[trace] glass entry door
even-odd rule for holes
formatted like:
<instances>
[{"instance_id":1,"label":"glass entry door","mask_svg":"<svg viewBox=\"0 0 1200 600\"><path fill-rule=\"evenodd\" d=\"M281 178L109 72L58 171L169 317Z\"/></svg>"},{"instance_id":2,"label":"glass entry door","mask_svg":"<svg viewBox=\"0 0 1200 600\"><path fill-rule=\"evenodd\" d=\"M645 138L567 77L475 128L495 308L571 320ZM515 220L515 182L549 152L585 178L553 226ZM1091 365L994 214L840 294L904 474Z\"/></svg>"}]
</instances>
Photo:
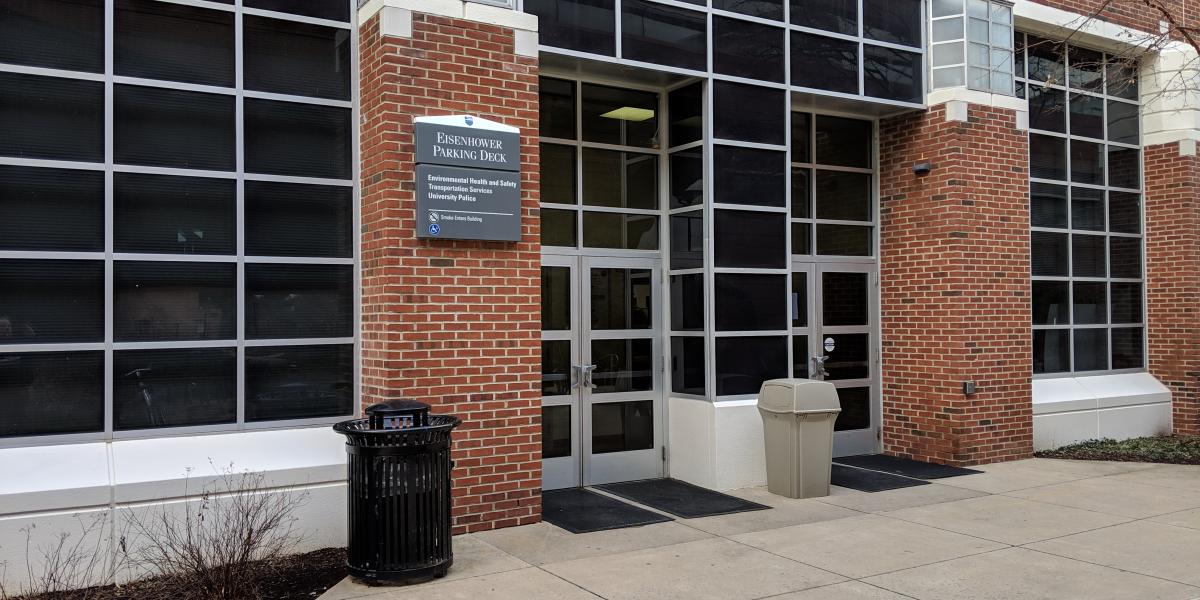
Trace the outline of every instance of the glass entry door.
<instances>
[{"instance_id":1,"label":"glass entry door","mask_svg":"<svg viewBox=\"0 0 1200 600\"><path fill-rule=\"evenodd\" d=\"M542 302L543 488L550 489L659 477L663 474L661 337L660 333L659 260L647 259L542 255Z\"/></svg>"}]
</instances>

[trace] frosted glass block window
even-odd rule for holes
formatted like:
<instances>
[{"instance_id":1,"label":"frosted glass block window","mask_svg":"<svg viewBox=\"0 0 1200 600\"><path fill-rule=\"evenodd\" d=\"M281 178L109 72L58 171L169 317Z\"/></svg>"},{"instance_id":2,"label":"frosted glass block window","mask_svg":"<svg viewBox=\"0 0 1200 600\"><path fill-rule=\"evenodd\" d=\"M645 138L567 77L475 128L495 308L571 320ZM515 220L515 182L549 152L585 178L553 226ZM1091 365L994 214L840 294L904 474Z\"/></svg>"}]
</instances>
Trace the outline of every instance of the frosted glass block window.
<instances>
[{"instance_id":1,"label":"frosted glass block window","mask_svg":"<svg viewBox=\"0 0 1200 600\"><path fill-rule=\"evenodd\" d=\"M933 0L930 14L931 76L933 89L964 86L970 89L1010 95L1014 95L1013 26L1012 6L1008 3L992 0Z\"/></svg>"}]
</instances>

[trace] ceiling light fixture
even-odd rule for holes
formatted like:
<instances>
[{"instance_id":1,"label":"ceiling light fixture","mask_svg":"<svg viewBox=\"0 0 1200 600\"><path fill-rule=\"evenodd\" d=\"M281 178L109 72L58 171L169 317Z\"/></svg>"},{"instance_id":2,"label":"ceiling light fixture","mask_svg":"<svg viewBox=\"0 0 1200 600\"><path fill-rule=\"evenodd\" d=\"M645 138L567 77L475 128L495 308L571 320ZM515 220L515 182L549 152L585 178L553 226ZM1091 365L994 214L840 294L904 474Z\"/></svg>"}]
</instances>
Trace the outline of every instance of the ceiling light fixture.
<instances>
[{"instance_id":1,"label":"ceiling light fixture","mask_svg":"<svg viewBox=\"0 0 1200 600\"><path fill-rule=\"evenodd\" d=\"M637 122L647 121L655 116L655 110L625 106L620 108L615 109L600 115L601 117L628 121Z\"/></svg>"}]
</instances>

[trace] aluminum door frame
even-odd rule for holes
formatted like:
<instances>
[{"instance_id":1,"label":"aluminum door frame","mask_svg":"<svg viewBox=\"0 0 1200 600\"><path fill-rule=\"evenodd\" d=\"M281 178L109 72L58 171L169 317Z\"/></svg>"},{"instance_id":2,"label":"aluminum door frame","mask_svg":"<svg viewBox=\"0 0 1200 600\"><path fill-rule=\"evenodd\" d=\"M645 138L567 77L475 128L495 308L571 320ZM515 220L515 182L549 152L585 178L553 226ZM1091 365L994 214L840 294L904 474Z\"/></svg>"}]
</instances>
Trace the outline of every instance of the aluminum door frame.
<instances>
[{"instance_id":1,"label":"aluminum door frame","mask_svg":"<svg viewBox=\"0 0 1200 600\"><path fill-rule=\"evenodd\" d=\"M869 386L870 392L869 398L871 426L866 429L835 432L833 456L842 456L874 453L879 450L882 413L881 400L881 379L879 371L879 318L877 294L878 284L878 268L876 264L845 262L814 262L809 269L809 305L810 309L809 334L809 357L824 356L823 340L827 335L867 333L869 378L862 379L830 380L837 388L848 388ZM823 275L828 272L863 273L867 275L867 307L868 323L864 326L825 326L823 319ZM821 379L810 362L809 371L811 378Z\"/></svg>"}]
</instances>

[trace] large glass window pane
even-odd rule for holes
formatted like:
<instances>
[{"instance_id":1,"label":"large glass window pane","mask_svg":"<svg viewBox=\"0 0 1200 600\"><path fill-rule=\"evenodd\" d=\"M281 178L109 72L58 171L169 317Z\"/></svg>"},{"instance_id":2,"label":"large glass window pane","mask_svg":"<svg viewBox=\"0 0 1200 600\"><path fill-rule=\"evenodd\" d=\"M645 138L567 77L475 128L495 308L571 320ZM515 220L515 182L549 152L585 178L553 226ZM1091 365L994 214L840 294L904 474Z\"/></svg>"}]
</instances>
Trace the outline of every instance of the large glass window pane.
<instances>
[{"instance_id":1,"label":"large glass window pane","mask_svg":"<svg viewBox=\"0 0 1200 600\"><path fill-rule=\"evenodd\" d=\"M872 122L859 119L816 115L816 163L824 165L870 168L872 159Z\"/></svg>"},{"instance_id":2,"label":"large glass window pane","mask_svg":"<svg viewBox=\"0 0 1200 600\"><path fill-rule=\"evenodd\" d=\"M541 372L542 396L566 395L571 393L572 385L572 373L571 340L554 340L552 341L542 341L542 368Z\"/></svg>"},{"instance_id":3,"label":"large glass window pane","mask_svg":"<svg viewBox=\"0 0 1200 600\"><path fill-rule=\"evenodd\" d=\"M233 95L212 94L117 84L114 99L114 153L115 163L230 171L235 169L235 99ZM246 100L247 108L252 101Z\"/></svg>"},{"instance_id":4,"label":"large glass window pane","mask_svg":"<svg viewBox=\"0 0 1200 600\"><path fill-rule=\"evenodd\" d=\"M1141 257L1141 238L1119 237L1109 237L1109 254L1111 276L1117 278L1142 278Z\"/></svg>"},{"instance_id":5,"label":"large glass window pane","mask_svg":"<svg viewBox=\"0 0 1200 600\"><path fill-rule=\"evenodd\" d=\"M246 7L295 14L323 19L347 22L350 20L350 5L343 0L306 0L300 3L293 0L243 0Z\"/></svg>"},{"instance_id":6,"label":"large glass window pane","mask_svg":"<svg viewBox=\"0 0 1200 600\"><path fill-rule=\"evenodd\" d=\"M1128 323L1141 323L1143 319L1142 303L1142 283L1126 282L1114 282L1110 284L1111 290L1111 320L1113 324Z\"/></svg>"},{"instance_id":7,"label":"large glass window pane","mask_svg":"<svg viewBox=\"0 0 1200 600\"><path fill-rule=\"evenodd\" d=\"M257 173L340 179L350 179L352 175L352 159L355 142L353 132L350 109L247 98L245 102L245 159L247 172Z\"/></svg>"},{"instance_id":8,"label":"large glass window pane","mask_svg":"<svg viewBox=\"0 0 1200 600\"><path fill-rule=\"evenodd\" d=\"M676 152L670 155L670 208L678 208L702 204L704 191L703 183L703 152L701 148L696 148L691 150Z\"/></svg>"},{"instance_id":9,"label":"large glass window pane","mask_svg":"<svg viewBox=\"0 0 1200 600\"><path fill-rule=\"evenodd\" d=\"M791 200L791 218L810 218L812 214L812 205L813 201L811 189L812 170L807 168L793 168L791 172L792 191Z\"/></svg>"},{"instance_id":10,"label":"large glass window pane","mask_svg":"<svg viewBox=\"0 0 1200 600\"><path fill-rule=\"evenodd\" d=\"M1094 91L1103 91L1103 72L1104 62L1102 53L1077 46L1070 46L1068 59L1069 65L1069 86L1074 89L1084 89Z\"/></svg>"},{"instance_id":11,"label":"large glass window pane","mask_svg":"<svg viewBox=\"0 0 1200 600\"><path fill-rule=\"evenodd\" d=\"M650 269L590 268L591 317L590 322L592 330L614 330L649 329L653 327L652 286L656 283L652 279Z\"/></svg>"},{"instance_id":12,"label":"large glass window pane","mask_svg":"<svg viewBox=\"0 0 1200 600\"><path fill-rule=\"evenodd\" d=\"M614 0L525 0L523 4L524 11L538 16L539 34L539 43L549 46L611 56L615 54L615 23Z\"/></svg>"},{"instance_id":13,"label":"large glass window pane","mask_svg":"<svg viewBox=\"0 0 1200 600\"><path fill-rule=\"evenodd\" d=\"M725 210L716 210L714 218L714 240L715 262L717 267L765 268L785 268L787 259L786 250L786 218L784 214Z\"/></svg>"},{"instance_id":14,"label":"large glass window pane","mask_svg":"<svg viewBox=\"0 0 1200 600\"><path fill-rule=\"evenodd\" d=\"M1136 58L1121 59L1110 56L1106 71L1107 91L1109 95L1131 100L1137 100L1139 96L1138 79L1139 64Z\"/></svg>"},{"instance_id":15,"label":"large glass window pane","mask_svg":"<svg viewBox=\"0 0 1200 600\"><path fill-rule=\"evenodd\" d=\"M1071 192L1071 201L1072 207L1071 226L1075 229L1101 231L1105 229L1104 191L1091 188L1072 187Z\"/></svg>"},{"instance_id":16,"label":"large glass window pane","mask_svg":"<svg viewBox=\"0 0 1200 600\"><path fill-rule=\"evenodd\" d=\"M836 418L834 430L841 431L866 429L871 428L870 387L860 387L846 388L837 389L841 411Z\"/></svg>"},{"instance_id":17,"label":"large glass window pane","mask_svg":"<svg viewBox=\"0 0 1200 600\"><path fill-rule=\"evenodd\" d=\"M116 75L230 87L234 85L235 59L234 16L232 12L205 9L147 0L116 0L114 66ZM247 24L255 17L246 16Z\"/></svg>"},{"instance_id":18,"label":"large glass window pane","mask_svg":"<svg viewBox=\"0 0 1200 600\"><path fill-rule=\"evenodd\" d=\"M785 143L786 125L786 91L723 81L714 81L714 113L713 134L715 138L783 145Z\"/></svg>"},{"instance_id":19,"label":"large glass window pane","mask_svg":"<svg viewBox=\"0 0 1200 600\"><path fill-rule=\"evenodd\" d=\"M675 269L703 268L703 249L704 231L702 211L691 212L674 214L669 217L670 225L670 268Z\"/></svg>"},{"instance_id":20,"label":"large glass window pane","mask_svg":"<svg viewBox=\"0 0 1200 600\"><path fill-rule=\"evenodd\" d=\"M541 77L539 81L539 118L540 136L574 140L576 136L576 85L573 81Z\"/></svg>"},{"instance_id":21,"label":"large glass window pane","mask_svg":"<svg viewBox=\"0 0 1200 600\"><path fill-rule=\"evenodd\" d=\"M1084 94L1072 94L1070 98L1070 135L1103 139L1105 122L1104 111L1105 101L1101 98Z\"/></svg>"},{"instance_id":22,"label":"large glass window pane","mask_svg":"<svg viewBox=\"0 0 1200 600\"><path fill-rule=\"evenodd\" d=\"M1028 76L1030 80L1059 85L1065 85L1065 48L1064 44L1028 35L1026 45L1028 57Z\"/></svg>"},{"instance_id":23,"label":"large glass window pane","mask_svg":"<svg viewBox=\"0 0 1200 600\"><path fill-rule=\"evenodd\" d=\"M1139 144L1139 124L1140 118L1138 105L1124 102L1109 100L1107 104L1107 114L1108 140L1122 143Z\"/></svg>"},{"instance_id":24,"label":"large glass window pane","mask_svg":"<svg viewBox=\"0 0 1200 600\"><path fill-rule=\"evenodd\" d=\"M231 348L168 349L117 351L114 356L113 427L117 431L155 428L208 425L235 422L237 417L236 367L237 350Z\"/></svg>"},{"instance_id":25,"label":"large glass window pane","mask_svg":"<svg viewBox=\"0 0 1200 600\"><path fill-rule=\"evenodd\" d=\"M671 91L668 96L670 124L669 129L669 146L674 147L700 140L703 134L703 121L702 116L704 85L701 81Z\"/></svg>"},{"instance_id":26,"label":"large glass window pane","mask_svg":"<svg viewBox=\"0 0 1200 600\"><path fill-rule=\"evenodd\" d=\"M871 221L873 216L872 203L871 178L869 174L838 171L828 171L818 169L816 173L816 218L820 219L862 221Z\"/></svg>"},{"instance_id":27,"label":"large glass window pane","mask_svg":"<svg viewBox=\"0 0 1200 600\"><path fill-rule=\"evenodd\" d=\"M1068 228L1067 191L1066 186L1037 183L1031 183L1030 189L1031 199L1031 225L1037 227Z\"/></svg>"},{"instance_id":28,"label":"large glass window pane","mask_svg":"<svg viewBox=\"0 0 1200 600\"><path fill-rule=\"evenodd\" d=\"M790 19L792 24L856 36L858 32L858 8L856 0L791 0Z\"/></svg>"},{"instance_id":29,"label":"large glass window pane","mask_svg":"<svg viewBox=\"0 0 1200 600\"><path fill-rule=\"evenodd\" d=\"M791 33L791 84L795 86L853 94L859 93L858 68L858 43L795 31ZM818 15L823 11L806 8L803 13L809 15ZM836 4L842 4L847 0L831 0ZM795 21L797 12L793 10L792 14Z\"/></svg>"},{"instance_id":30,"label":"large glass window pane","mask_svg":"<svg viewBox=\"0 0 1200 600\"><path fill-rule=\"evenodd\" d=\"M870 256L874 254L873 241L873 227L826 224L816 224L816 251L818 255L835 256Z\"/></svg>"},{"instance_id":31,"label":"large glass window pane","mask_svg":"<svg viewBox=\"0 0 1200 600\"><path fill-rule=\"evenodd\" d=\"M770 379L787 377L789 370L787 350L788 336L754 337L720 337L715 339L716 383L716 395L721 396L748 394L757 394L763 382Z\"/></svg>"},{"instance_id":32,"label":"large glass window pane","mask_svg":"<svg viewBox=\"0 0 1200 600\"><path fill-rule=\"evenodd\" d=\"M329 186L253 181L245 181L245 254L256 256L296 256L348 258L353 256L353 188L346 186Z\"/></svg>"},{"instance_id":33,"label":"large glass window pane","mask_svg":"<svg viewBox=\"0 0 1200 600\"><path fill-rule=\"evenodd\" d=\"M539 213L540 233L541 246L577 247L576 237L576 212L572 210L548 209L540 209Z\"/></svg>"},{"instance_id":34,"label":"large glass window pane","mask_svg":"<svg viewBox=\"0 0 1200 600\"><path fill-rule=\"evenodd\" d=\"M822 287L822 322L824 326L848 326L869 324L869 301L870 291L868 274L848 272L824 272L821 277Z\"/></svg>"},{"instance_id":35,"label":"large glass window pane","mask_svg":"<svg viewBox=\"0 0 1200 600\"><path fill-rule=\"evenodd\" d=\"M812 254L812 247L811 238L813 225L805 222L791 223L792 247L791 251L793 255L807 255Z\"/></svg>"},{"instance_id":36,"label":"large glass window pane","mask_svg":"<svg viewBox=\"0 0 1200 600\"><path fill-rule=\"evenodd\" d=\"M1070 168L1071 182L1104 185L1104 153L1102 144L1081 141L1073 138L1070 142Z\"/></svg>"},{"instance_id":37,"label":"large glass window pane","mask_svg":"<svg viewBox=\"0 0 1200 600\"><path fill-rule=\"evenodd\" d=\"M1031 129L1066 133L1066 92L1059 90L1031 84L1028 88L1029 123Z\"/></svg>"},{"instance_id":38,"label":"large glass window pane","mask_svg":"<svg viewBox=\"0 0 1200 600\"><path fill-rule=\"evenodd\" d=\"M540 198L543 203L576 204L576 184L575 147L562 145L543 143L540 147Z\"/></svg>"},{"instance_id":39,"label":"large glass window pane","mask_svg":"<svg viewBox=\"0 0 1200 600\"><path fill-rule=\"evenodd\" d=\"M114 250L118 252L190 254L234 254L236 250L236 182L231 179L198 178L125 173L116 173L114 184Z\"/></svg>"},{"instance_id":40,"label":"large glass window pane","mask_svg":"<svg viewBox=\"0 0 1200 600\"><path fill-rule=\"evenodd\" d=\"M1108 195L1108 208L1109 230L1114 232L1129 233L1141 233L1140 221L1141 215L1141 194L1124 192L1110 191Z\"/></svg>"},{"instance_id":41,"label":"large glass window pane","mask_svg":"<svg viewBox=\"0 0 1200 600\"><path fill-rule=\"evenodd\" d=\"M727 146L714 146L714 201L719 203L770 206L781 207L786 206L786 192L787 180L786 153L768 150Z\"/></svg>"},{"instance_id":42,"label":"large glass window pane","mask_svg":"<svg viewBox=\"0 0 1200 600\"><path fill-rule=\"evenodd\" d=\"M572 287L570 267L542 266L541 271L541 330L571 330L572 318L571 312L572 302Z\"/></svg>"},{"instance_id":43,"label":"large glass window pane","mask_svg":"<svg viewBox=\"0 0 1200 600\"><path fill-rule=\"evenodd\" d=\"M592 443L592 454L599 454L652 449L654 445L654 430L653 401L643 401L598 403L592 404L591 411Z\"/></svg>"},{"instance_id":44,"label":"large glass window pane","mask_svg":"<svg viewBox=\"0 0 1200 600\"><path fill-rule=\"evenodd\" d=\"M542 459L569 457L572 453L572 417L572 407L568 405L542 406Z\"/></svg>"},{"instance_id":45,"label":"large glass window pane","mask_svg":"<svg viewBox=\"0 0 1200 600\"><path fill-rule=\"evenodd\" d=\"M597 394L651 390L653 386L654 372L653 339L607 339L591 341L592 361L596 366L592 374L593 394Z\"/></svg>"},{"instance_id":46,"label":"large glass window pane","mask_svg":"<svg viewBox=\"0 0 1200 600\"><path fill-rule=\"evenodd\" d=\"M671 337L671 392L699 395L705 395L705 370L704 337Z\"/></svg>"},{"instance_id":47,"label":"large glass window pane","mask_svg":"<svg viewBox=\"0 0 1200 600\"><path fill-rule=\"evenodd\" d=\"M1108 305L1107 296L1107 285L1102 282L1076 282L1073 286L1073 324L1103 324L1108 322L1107 309Z\"/></svg>"},{"instance_id":48,"label":"large glass window pane","mask_svg":"<svg viewBox=\"0 0 1200 600\"><path fill-rule=\"evenodd\" d=\"M671 331L702 331L704 327L704 306L705 296L703 274L674 275L670 277L671 309Z\"/></svg>"},{"instance_id":49,"label":"large glass window pane","mask_svg":"<svg viewBox=\"0 0 1200 600\"><path fill-rule=\"evenodd\" d=\"M1064 233L1053 233L1034 231L1031 235L1031 267L1032 275L1039 276L1069 276L1069 235Z\"/></svg>"},{"instance_id":50,"label":"large glass window pane","mask_svg":"<svg viewBox=\"0 0 1200 600\"><path fill-rule=\"evenodd\" d=\"M1034 280L1032 284L1032 298L1033 316L1032 323L1036 325L1054 325L1070 323L1069 307L1070 303L1069 290L1069 283L1064 281L1048 281Z\"/></svg>"},{"instance_id":51,"label":"large glass window pane","mask_svg":"<svg viewBox=\"0 0 1200 600\"><path fill-rule=\"evenodd\" d=\"M826 360L825 365L826 375L824 380L866 379L870 377L870 351L869 334L863 333L848 334L844 333L827 333L822 341L833 340L833 349L825 351Z\"/></svg>"},{"instance_id":52,"label":"large glass window pane","mask_svg":"<svg viewBox=\"0 0 1200 600\"><path fill-rule=\"evenodd\" d=\"M660 144L658 105L658 95L651 92L588 84L582 84L582 136L584 141L652 148L657 148Z\"/></svg>"},{"instance_id":53,"label":"large glass window pane","mask_svg":"<svg viewBox=\"0 0 1200 600\"><path fill-rule=\"evenodd\" d=\"M921 27L922 5L921 0L863 0L864 36L871 39L916 47L921 47Z\"/></svg>"},{"instance_id":54,"label":"large glass window pane","mask_svg":"<svg viewBox=\"0 0 1200 600\"><path fill-rule=\"evenodd\" d=\"M1135 189L1141 189L1140 152L1136 149L1108 146L1107 154L1108 174L1108 182L1109 186Z\"/></svg>"},{"instance_id":55,"label":"large glass window pane","mask_svg":"<svg viewBox=\"0 0 1200 600\"><path fill-rule=\"evenodd\" d=\"M0 72L0 133L0 155L16 157L100 162L104 159L104 83L98 82Z\"/></svg>"},{"instance_id":56,"label":"large glass window pane","mask_svg":"<svg viewBox=\"0 0 1200 600\"><path fill-rule=\"evenodd\" d=\"M351 30L247 15L243 17L244 39L244 85L246 89L285 94L347 100L351 98Z\"/></svg>"},{"instance_id":57,"label":"large glass window pane","mask_svg":"<svg viewBox=\"0 0 1200 600\"><path fill-rule=\"evenodd\" d=\"M7 0L0 8L0 62L58 69L97 72L104 71L104 0Z\"/></svg>"},{"instance_id":58,"label":"large glass window pane","mask_svg":"<svg viewBox=\"0 0 1200 600\"><path fill-rule=\"evenodd\" d=\"M866 44L863 49L864 94L868 96L915 103L922 102L924 91L922 79L922 63L921 54Z\"/></svg>"},{"instance_id":59,"label":"large glass window pane","mask_svg":"<svg viewBox=\"0 0 1200 600\"><path fill-rule=\"evenodd\" d=\"M713 68L715 72L728 75L767 81L784 82L784 29L752 22L722 17L713 17Z\"/></svg>"},{"instance_id":60,"label":"large glass window pane","mask_svg":"<svg viewBox=\"0 0 1200 600\"><path fill-rule=\"evenodd\" d=\"M813 114L794 111L791 115L791 148L792 152L791 159L792 163L807 163L812 161L811 141Z\"/></svg>"},{"instance_id":61,"label":"large glass window pane","mask_svg":"<svg viewBox=\"0 0 1200 600\"><path fill-rule=\"evenodd\" d=\"M0 426L0 437L99 432L104 430L104 360L103 351L85 352L50 352L0 353ZM0 316L0 343L8 343L4 338L7 325L4 317Z\"/></svg>"},{"instance_id":62,"label":"large glass window pane","mask_svg":"<svg viewBox=\"0 0 1200 600\"><path fill-rule=\"evenodd\" d=\"M1089 235L1073 234L1072 239L1072 275L1076 277L1106 277L1105 237L1098 235Z\"/></svg>"},{"instance_id":63,"label":"large glass window pane","mask_svg":"<svg viewBox=\"0 0 1200 600\"><path fill-rule=\"evenodd\" d=\"M334 345L246 347L245 388L246 422L352 415L355 411L354 378L354 346L350 344Z\"/></svg>"},{"instance_id":64,"label":"large glass window pane","mask_svg":"<svg viewBox=\"0 0 1200 600\"><path fill-rule=\"evenodd\" d=\"M1065 372L1070 371L1070 329L1054 329L1052 330L1034 330L1033 335L1033 370L1034 374Z\"/></svg>"},{"instance_id":65,"label":"large glass window pane","mask_svg":"<svg viewBox=\"0 0 1200 600\"><path fill-rule=\"evenodd\" d=\"M115 340L119 342L190 340L231 340L236 338L236 272L234 263L148 262L117 261L114 268L114 320Z\"/></svg>"},{"instance_id":66,"label":"large glass window pane","mask_svg":"<svg viewBox=\"0 0 1200 600\"><path fill-rule=\"evenodd\" d=\"M652 155L587 148L583 148L583 203L587 205L619 208L658 209L658 161L656 156Z\"/></svg>"},{"instance_id":67,"label":"large glass window pane","mask_svg":"<svg viewBox=\"0 0 1200 600\"><path fill-rule=\"evenodd\" d=\"M658 217L652 215L591 212L582 213L583 246L594 248L636 249L641 250L655 250L659 249L658 230Z\"/></svg>"},{"instance_id":68,"label":"large glass window pane","mask_svg":"<svg viewBox=\"0 0 1200 600\"><path fill-rule=\"evenodd\" d=\"M104 250L104 171L54 169L0 165L0 250L100 251Z\"/></svg>"},{"instance_id":69,"label":"large glass window pane","mask_svg":"<svg viewBox=\"0 0 1200 600\"><path fill-rule=\"evenodd\" d=\"M1030 175L1037 178L1063 180L1067 179L1066 168L1067 160L1066 153L1067 139L1037 134L1029 134Z\"/></svg>"},{"instance_id":70,"label":"large glass window pane","mask_svg":"<svg viewBox=\"0 0 1200 600\"><path fill-rule=\"evenodd\" d=\"M783 16L783 0L713 0L713 8L735 12L768 19L781 20Z\"/></svg>"},{"instance_id":71,"label":"large glass window pane","mask_svg":"<svg viewBox=\"0 0 1200 600\"><path fill-rule=\"evenodd\" d=\"M247 264L245 268L245 330L247 339L324 338L353 336L353 267L348 265L258 264Z\"/></svg>"},{"instance_id":72,"label":"large glass window pane","mask_svg":"<svg viewBox=\"0 0 1200 600\"><path fill-rule=\"evenodd\" d=\"M102 342L104 338L104 265L103 261L7 259L0 261L0 344L29 344L85 342Z\"/></svg>"},{"instance_id":73,"label":"large glass window pane","mask_svg":"<svg viewBox=\"0 0 1200 600\"><path fill-rule=\"evenodd\" d=\"M715 323L717 331L749 331L782 330L787 328L787 279L785 275L772 275L717 273L715 277Z\"/></svg>"},{"instance_id":74,"label":"large glass window pane","mask_svg":"<svg viewBox=\"0 0 1200 600\"><path fill-rule=\"evenodd\" d=\"M792 377L797 378L804 379L809 377L809 371L810 359L807 335L792 335L792 352L793 362Z\"/></svg>"},{"instance_id":75,"label":"large glass window pane","mask_svg":"<svg viewBox=\"0 0 1200 600\"><path fill-rule=\"evenodd\" d=\"M641 0L622 0L622 58L702 71L706 69L706 16L701 12L649 3Z\"/></svg>"},{"instance_id":76,"label":"large glass window pane","mask_svg":"<svg viewBox=\"0 0 1200 600\"><path fill-rule=\"evenodd\" d=\"M1108 329L1103 329L1073 329L1074 345L1073 365L1076 372L1108 369Z\"/></svg>"},{"instance_id":77,"label":"large glass window pane","mask_svg":"<svg viewBox=\"0 0 1200 600\"><path fill-rule=\"evenodd\" d=\"M1143 328L1113 328L1111 332L1112 345L1111 354L1111 369L1117 369L1144 368L1144 353Z\"/></svg>"}]
</instances>

